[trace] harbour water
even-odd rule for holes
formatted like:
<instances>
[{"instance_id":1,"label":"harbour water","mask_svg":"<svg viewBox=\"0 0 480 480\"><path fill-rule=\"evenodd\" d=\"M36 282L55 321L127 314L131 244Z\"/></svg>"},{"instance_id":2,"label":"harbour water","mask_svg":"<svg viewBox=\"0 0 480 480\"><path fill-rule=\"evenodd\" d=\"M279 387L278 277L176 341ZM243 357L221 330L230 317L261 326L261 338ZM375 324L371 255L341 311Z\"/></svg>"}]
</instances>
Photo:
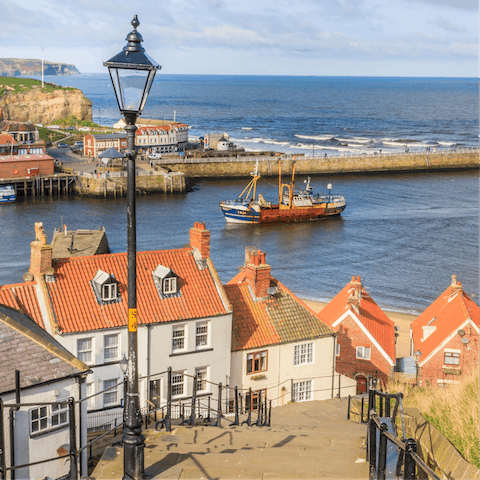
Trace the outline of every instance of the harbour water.
<instances>
[{"instance_id":1,"label":"harbour water","mask_svg":"<svg viewBox=\"0 0 480 480\"><path fill-rule=\"evenodd\" d=\"M199 181L197 190L184 195L160 195L139 197L137 207L137 250L178 248L188 243L188 232L195 221L204 221L211 232L211 257L223 282L230 280L243 262L245 245L265 251L273 274L296 294L309 299L329 300L355 275L360 275L373 298L384 308L418 313L431 303L449 284L451 275L456 274L467 292L478 302L479 226L479 175L477 171L462 172L332 176L312 179L313 187L324 193L328 182L334 184L333 192L345 195L347 207L341 217L314 223L263 227L251 225L227 225L218 206L221 200L235 198L245 186L246 179ZM143 116L147 118L172 118L175 109L177 119L191 125L190 136L197 137L208 132L226 131L238 144L247 148L311 154L354 153L454 146L478 146L478 82L474 79L369 78L351 77L264 77L161 75L155 82ZM112 252L126 251L126 202L125 198L91 199L72 197L67 199L27 198L0 208L0 285L20 282L28 267L35 222L42 220L50 241L54 229L66 224L69 229L105 227ZM110 126L120 118L108 74L47 78L55 83L81 88L92 103L94 121ZM261 179L259 192L276 197L276 183L270 179Z\"/></svg>"}]
</instances>

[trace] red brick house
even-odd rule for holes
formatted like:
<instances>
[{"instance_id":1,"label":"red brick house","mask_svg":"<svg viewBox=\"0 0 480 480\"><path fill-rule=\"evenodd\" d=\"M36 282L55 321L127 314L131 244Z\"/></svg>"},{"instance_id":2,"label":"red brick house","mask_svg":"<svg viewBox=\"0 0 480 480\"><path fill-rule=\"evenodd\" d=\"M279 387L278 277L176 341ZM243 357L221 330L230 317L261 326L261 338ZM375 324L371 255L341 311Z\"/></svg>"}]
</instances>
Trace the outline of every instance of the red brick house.
<instances>
[{"instance_id":1,"label":"red brick house","mask_svg":"<svg viewBox=\"0 0 480 480\"><path fill-rule=\"evenodd\" d=\"M461 283L457 281L456 276L452 274L452 281L450 286L413 322L411 327L412 345L412 354L417 351L421 352L418 365L419 381L441 386L457 382L461 374L478 368L479 358L479 308L463 290Z\"/></svg>"},{"instance_id":2,"label":"red brick house","mask_svg":"<svg viewBox=\"0 0 480 480\"><path fill-rule=\"evenodd\" d=\"M111 147L115 148L119 152L123 153L127 147L127 141L126 132L120 133L95 135L91 134L84 135L84 155L93 158L98 157L99 154Z\"/></svg>"},{"instance_id":3,"label":"red brick house","mask_svg":"<svg viewBox=\"0 0 480 480\"><path fill-rule=\"evenodd\" d=\"M47 154L40 154L38 155L24 155L0 156L0 178L33 177L40 175L54 175L54 158Z\"/></svg>"},{"instance_id":4,"label":"red brick house","mask_svg":"<svg viewBox=\"0 0 480 480\"><path fill-rule=\"evenodd\" d=\"M368 375L377 376L379 380L384 382L392 375L395 362L395 335L394 324L366 291L362 285L360 276L354 277L321 311L318 315L338 333L336 351L336 371L357 380L357 393L366 392Z\"/></svg>"}]
</instances>

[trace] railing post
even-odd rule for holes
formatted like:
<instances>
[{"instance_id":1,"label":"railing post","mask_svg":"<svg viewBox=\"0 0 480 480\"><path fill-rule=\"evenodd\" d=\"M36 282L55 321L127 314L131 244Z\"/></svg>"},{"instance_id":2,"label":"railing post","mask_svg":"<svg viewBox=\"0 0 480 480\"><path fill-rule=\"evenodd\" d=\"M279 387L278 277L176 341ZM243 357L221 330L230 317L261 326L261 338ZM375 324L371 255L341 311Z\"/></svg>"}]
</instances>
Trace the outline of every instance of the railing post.
<instances>
[{"instance_id":1,"label":"railing post","mask_svg":"<svg viewBox=\"0 0 480 480\"><path fill-rule=\"evenodd\" d=\"M251 426L251 422L252 404L252 390L250 386L248 396L248 407L247 404L247 400L246 398L245 407L248 408L248 412L247 421L246 419L243 423L242 421L242 426L245 422L248 426Z\"/></svg>"},{"instance_id":2,"label":"railing post","mask_svg":"<svg viewBox=\"0 0 480 480\"><path fill-rule=\"evenodd\" d=\"M191 413L190 417L189 424L193 426L195 422L195 411L196 399L197 379L197 374L195 374L193 380L192 403L191 401Z\"/></svg>"},{"instance_id":3,"label":"railing post","mask_svg":"<svg viewBox=\"0 0 480 480\"><path fill-rule=\"evenodd\" d=\"M391 413L391 411L390 398L388 397L386 398L385 399L385 417L390 417Z\"/></svg>"},{"instance_id":4,"label":"railing post","mask_svg":"<svg viewBox=\"0 0 480 480\"><path fill-rule=\"evenodd\" d=\"M411 438L406 440L405 444L404 471L404 480L413 480L416 478L415 475L416 464L414 460L411 455L411 453L416 453L416 443L414 439Z\"/></svg>"},{"instance_id":5,"label":"railing post","mask_svg":"<svg viewBox=\"0 0 480 480\"><path fill-rule=\"evenodd\" d=\"M262 393L261 389L258 393L257 413L257 418L256 425L259 426L261 425L262 404L262 398L261 391Z\"/></svg>"},{"instance_id":6,"label":"railing post","mask_svg":"<svg viewBox=\"0 0 480 480\"><path fill-rule=\"evenodd\" d=\"M243 397L241 393L239 393L239 411L241 415L243 412Z\"/></svg>"},{"instance_id":7,"label":"railing post","mask_svg":"<svg viewBox=\"0 0 480 480\"><path fill-rule=\"evenodd\" d=\"M235 386L235 400L234 398L235 404L234 406L235 410L235 419L233 423L230 425L239 425L239 414L238 395L238 386Z\"/></svg>"},{"instance_id":8,"label":"railing post","mask_svg":"<svg viewBox=\"0 0 480 480\"><path fill-rule=\"evenodd\" d=\"M385 397L381 396L379 398L379 417L383 417L384 415L384 398Z\"/></svg>"},{"instance_id":9,"label":"railing post","mask_svg":"<svg viewBox=\"0 0 480 480\"><path fill-rule=\"evenodd\" d=\"M75 406L75 402L72 396L68 399L69 415L69 428L70 432L69 436L70 438L69 442L70 456L70 465L69 480L78 480L78 467L77 456L76 437Z\"/></svg>"},{"instance_id":10,"label":"railing post","mask_svg":"<svg viewBox=\"0 0 480 480\"><path fill-rule=\"evenodd\" d=\"M5 451L4 428L4 412L3 401L0 397L0 480L6 480L6 466Z\"/></svg>"},{"instance_id":11,"label":"railing post","mask_svg":"<svg viewBox=\"0 0 480 480\"><path fill-rule=\"evenodd\" d=\"M268 405L268 401L267 396L265 393L265 398L263 404L263 419L262 424L263 426L267 426L267 419Z\"/></svg>"},{"instance_id":12,"label":"railing post","mask_svg":"<svg viewBox=\"0 0 480 480\"><path fill-rule=\"evenodd\" d=\"M339 372L338 379L338 398L341 398L341 375Z\"/></svg>"},{"instance_id":13,"label":"railing post","mask_svg":"<svg viewBox=\"0 0 480 480\"><path fill-rule=\"evenodd\" d=\"M376 468L376 424L374 420L376 413L373 411L370 412L368 427L368 437L367 460L369 463L369 478L371 479L375 478Z\"/></svg>"},{"instance_id":14,"label":"railing post","mask_svg":"<svg viewBox=\"0 0 480 480\"><path fill-rule=\"evenodd\" d=\"M168 376L167 385L167 406L165 420L165 427L167 432L171 432L171 425L172 403L172 368L170 365L167 370L168 372L167 378Z\"/></svg>"},{"instance_id":15,"label":"railing post","mask_svg":"<svg viewBox=\"0 0 480 480\"><path fill-rule=\"evenodd\" d=\"M268 422L267 426L270 427L271 425L271 421L272 405L272 400L270 400L269 403L269 409L268 418Z\"/></svg>"},{"instance_id":16,"label":"railing post","mask_svg":"<svg viewBox=\"0 0 480 480\"><path fill-rule=\"evenodd\" d=\"M364 423L363 416L364 418L364 398L362 395L361 400L361 414L360 423Z\"/></svg>"},{"instance_id":17,"label":"railing post","mask_svg":"<svg viewBox=\"0 0 480 480\"><path fill-rule=\"evenodd\" d=\"M378 462L378 477L377 475L378 480L385 480L386 476L386 470L387 448L387 438L384 434L385 431L388 431L388 426L382 422L380 426L380 437L379 441Z\"/></svg>"},{"instance_id":18,"label":"railing post","mask_svg":"<svg viewBox=\"0 0 480 480\"><path fill-rule=\"evenodd\" d=\"M222 408L221 404L222 392L222 385L221 381L218 385L218 396L217 415L216 426L219 427L221 426L221 422L220 422L222 415Z\"/></svg>"},{"instance_id":19,"label":"railing post","mask_svg":"<svg viewBox=\"0 0 480 480\"><path fill-rule=\"evenodd\" d=\"M372 388L370 388L369 391L368 411L367 416L367 421L368 423L370 419L370 415L372 410L376 410L375 401L375 390Z\"/></svg>"},{"instance_id":20,"label":"railing post","mask_svg":"<svg viewBox=\"0 0 480 480\"><path fill-rule=\"evenodd\" d=\"M206 421L209 422L211 421L211 415L210 417L211 411L211 398L212 397L208 396L207 407L207 416Z\"/></svg>"},{"instance_id":21,"label":"railing post","mask_svg":"<svg viewBox=\"0 0 480 480\"><path fill-rule=\"evenodd\" d=\"M348 395L347 413L347 420L350 420L350 415L351 401L351 397L352 396Z\"/></svg>"},{"instance_id":22,"label":"railing post","mask_svg":"<svg viewBox=\"0 0 480 480\"><path fill-rule=\"evenodd\" d=\"M291 403L294 403L294 390L293 385L294 387L293 381L293 377L291 380Z\"/></svg>"}]
</instances>

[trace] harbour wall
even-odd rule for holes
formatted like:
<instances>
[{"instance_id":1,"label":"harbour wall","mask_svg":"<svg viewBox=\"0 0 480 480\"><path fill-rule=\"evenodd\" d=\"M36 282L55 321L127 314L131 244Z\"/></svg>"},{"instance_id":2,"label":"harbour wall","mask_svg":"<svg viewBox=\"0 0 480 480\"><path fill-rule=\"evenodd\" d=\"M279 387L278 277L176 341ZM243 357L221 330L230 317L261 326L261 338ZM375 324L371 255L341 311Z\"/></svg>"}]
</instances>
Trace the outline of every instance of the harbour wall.
<instances>
[{"instance_id":1,"label":"harbour wall","mask_svg":"<svg viewBox=\"0 0 480 480\"><path fill-rule=\"evenodd\" d=\"M393 173L413 171L430 171L476 169L480 166L479 149L468 149L464 151L434 152L370 155L345 157L341 156L313 157L300 156L296 158L292 155L244 157L210 158L191 158L163 159L157 163L173 172L182 172L186 178L249 177L257 160L260 176L278 176L278 161L281 160L283 173L291 173L293 162L296 163L296 174L340 174L363 173Z\"/></svg>"}]
</instances>

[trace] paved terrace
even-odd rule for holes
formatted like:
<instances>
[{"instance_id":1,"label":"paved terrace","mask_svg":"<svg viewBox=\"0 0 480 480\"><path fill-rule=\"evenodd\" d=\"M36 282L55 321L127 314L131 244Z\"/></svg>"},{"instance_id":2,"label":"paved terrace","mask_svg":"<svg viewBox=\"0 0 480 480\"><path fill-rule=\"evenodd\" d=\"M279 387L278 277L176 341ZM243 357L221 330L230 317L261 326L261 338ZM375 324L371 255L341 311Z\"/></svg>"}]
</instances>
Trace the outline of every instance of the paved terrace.
<instances>
[{"instance_id":1,"label":"paved terrace","mask_svg":"<svg viewBox=\"0 0 480 480\"><path fill-rule=\"evenodd\" d=\"M347 399L334 399L330 400L296 403L273 409L271 427L241 426L230 427L231 418L222 419L222 427L188 426L177 427L171 434L151 430L143 431L146 437L145 466L147 478L154 479L304 479L331 479L368 478L368 465L365 461L366 450L363 445L366 434L366 426L346 420L347 408ZM95 479L121 479L123 474L123 449L120 445L108 448L90 478Z\"/></svg>"}]
</instances>

